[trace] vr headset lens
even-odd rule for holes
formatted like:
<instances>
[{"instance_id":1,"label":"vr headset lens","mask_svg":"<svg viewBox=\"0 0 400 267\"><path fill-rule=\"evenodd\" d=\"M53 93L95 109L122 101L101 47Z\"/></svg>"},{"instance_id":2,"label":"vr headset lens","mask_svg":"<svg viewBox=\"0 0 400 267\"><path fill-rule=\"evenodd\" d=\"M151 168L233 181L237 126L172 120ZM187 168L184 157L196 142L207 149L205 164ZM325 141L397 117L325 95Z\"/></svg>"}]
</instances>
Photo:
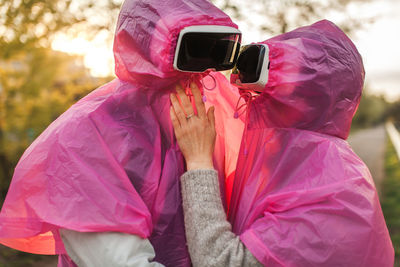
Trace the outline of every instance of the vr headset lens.
<instances>
[{"instance_id":1,"label":"vr headset lens","mask_svg":"<svg viewBox=\"0 0 400 267\"><path fill-rule=\"evenodd\" d=\"M214 69L218 71L227 70L233 68L240 49L240 34L224 33L212 33L190 32L183 35L178 55L177 66L179 70L197 72L202 72L208 69Z\"/></svg>"},{"instance_id":2,"label":"vr headset lens","mask_svg":"<svg viewBox=\"0 0 400 267\"><path fill-rule=\"evenodd\" d=\"M256 45L244 46L241 52L236 66L239 73L239 78L242 83L254 83L259 81L265 54L265 47Z\"/></svg>"}]
</instances>

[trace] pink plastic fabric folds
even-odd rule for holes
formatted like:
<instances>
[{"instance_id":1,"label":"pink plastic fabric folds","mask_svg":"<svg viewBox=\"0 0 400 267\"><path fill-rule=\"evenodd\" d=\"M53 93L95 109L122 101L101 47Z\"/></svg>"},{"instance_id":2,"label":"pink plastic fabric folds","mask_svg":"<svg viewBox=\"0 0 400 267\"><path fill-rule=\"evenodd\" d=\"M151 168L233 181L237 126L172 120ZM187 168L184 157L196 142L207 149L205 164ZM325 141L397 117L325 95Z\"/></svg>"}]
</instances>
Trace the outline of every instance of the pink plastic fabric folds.
<instances>
[{"instance_id":1,"label":"pink plastic fabric folds","mask_svg":"<svg viewBox=\"0 0 400 267\"><path fill-rule=\"evenodd\" d=\"M373 180L367 168L351 149L346 141L353 116L358 105L363 85L364 73L362 59L350 39L334 24L325 20L278 36L265 42L270 48L270 63L269 80L263 93L251 102L244 136L242 141L233 189L229 217L234 231L258 260L266 266L393 266L394 251L382 213Z\"/></svg>"},{"instance_id":2,"label":"pink plastic fabric folds","mask_svg":"<svg viewBox=\"0 0 400 267\"><path fill-rule=\"evenodd\" d=\"M225 76L217 72L212 72L211 74L203 79L204 87L207 88L212 88L216 81L215 89L211 90L204 89L207 98L206 107L215 106L216 108L215 112L216 142L214 150L214 168L218 170L222 201L226 209L228 208L227 201L229 201L232 190L233 182L235 174L239 151L243 133L244 125L243 117L237 118L234 117L235 109L238 104L243 104L243 99L240 98L240 95L236 87L232 86ZM212 78L213 77L217 78L214 82Z\"/></svg>"},{"instance_id":3,"label":"pink plastic fabric folds","mask_svg":"<svg viewBox=\"0 0 400 267\"><path fill-rule=\"evenodd\" d=\"M191 79L200 84L201 77L175 71L172 64L178 35L182 28L193 25L221 25L235 27L229 17L206 0L195 1L181 0L150 0L144 1L126 0L122 7L117 26L114 45L117 79L97 89L74 105L49 126L26 151L19 162L0 215L0 242L13 248L33 253L50 254L62 254L59 265L71 266L57 230L64 228L85 232L119 231L149 238L156 252L155 260L167 266L191 266L186 244L179 182L179 178L184 171L184 161L175 139L169 115L170 104L169 95L177 82ZM220 101L216 92L225 91L221 86L229 86L222 74L215 73L203 79L216 82L216 91L204 90L210 104L216 105L216 110L234 109L228 105L237 101L238 95L231 91ZM215 158L222 174L226 166L223 154L228 146L222 145L224 132L222 126ZM221 112L217 119L222 122L227 113Z\"/></svg>"}]
</instances>

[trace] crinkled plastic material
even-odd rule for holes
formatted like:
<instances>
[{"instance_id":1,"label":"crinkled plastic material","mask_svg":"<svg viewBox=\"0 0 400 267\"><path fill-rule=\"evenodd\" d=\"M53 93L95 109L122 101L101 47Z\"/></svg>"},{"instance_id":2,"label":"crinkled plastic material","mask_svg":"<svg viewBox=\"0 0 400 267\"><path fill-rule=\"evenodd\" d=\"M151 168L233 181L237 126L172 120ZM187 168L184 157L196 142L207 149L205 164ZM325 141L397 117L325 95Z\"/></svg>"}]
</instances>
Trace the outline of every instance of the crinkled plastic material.
<instances>
[{"instance_id":1,"label":"crinkled plastic material","mask_svg":"<svg viewBox=\"0 0 400 267\"><path fill-rule=\"evenodd\" d=\"M325 20L278 36L264 42L270 49L270 62L269 79L264 92L250 103L246 127L241 146L231 200L229 217L234 231L258 260L266 266L393 266L394 252L379 202L374 183L366 166L353 152L346 141L353 116L359 103L364 79L364 71L361 57L350 39L334 24Z\"/></svg>"},{"instance_id":2,"label":"crinkled plastic material","mask_svg":"<svg viewBox=\"0 0 400 267\"><path fill-rule=\"evenodd\" d=\"M200 84L202 77L175 71L172 64L178 35L182 28L193 25L221 25L235 27L229 17L206 0L193 1L183 0L152 0L142 1L126 0L122 7L117 25L114 46L117 79L97 89L74 105L49 126L28 148L17 165L12 182L0 215L0 242L8 246L31 253L50 254L61 254L59 265L73 265L67 256L58 231L62 228L85 232L119 231L148 238L157 252L155 260L167 266L191 266L186 244L179 182L179 178L184 171L184 161L175 139L169 115L170 103L169 96L177 82L191 79ZM215 83L214 90L205 90L208 105L216 105L217 119L220 123L215 160L223 179L224 170L232 171L224 155L226 150L238 150L239 144L224 145L225 130L222 125L227 115L231 116L233 107L239 95L232 91L223 74L213 73L203 78L205 84ZM229 91L223 90L222 86L227 86Z\"/></svg>"},{"instance_id":3,"label":"crinkled plastic material","mask_svg":"<svg viewBox=\"0 0 400 267\"><path fill-rule=\"evenodd\" d=\"M228 208L227 203L229 200L231 195L238 157L241 142L245 123L244 117L235 118L234 114L236 106L244 104L244 100L240 96L237 88L231 85L230 82L220 73L214 72L210 75L203 78L204 88L209 88L216 83L212 81L212 77L219 77L216 79L217 85L214 90L204 90L207 97L206 106L207 108L212 105L216 106L215 115L216 141L214 151L214 168L218 170L222 201L226 209Z\"/></svg>"}]
</instances>

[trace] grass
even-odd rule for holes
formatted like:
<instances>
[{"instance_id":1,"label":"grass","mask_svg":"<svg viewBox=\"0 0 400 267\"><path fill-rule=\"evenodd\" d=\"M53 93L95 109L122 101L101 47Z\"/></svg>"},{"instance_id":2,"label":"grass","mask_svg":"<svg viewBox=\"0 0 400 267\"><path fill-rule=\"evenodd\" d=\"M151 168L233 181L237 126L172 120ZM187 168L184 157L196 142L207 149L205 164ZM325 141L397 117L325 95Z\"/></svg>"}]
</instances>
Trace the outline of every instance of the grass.
<instances>
[{"instance_id":1,"label":"grass","mask_svg":"<svg viewBox=\"0 0 400 267\"><path fill-rule=\"evenodd\" d=\"M38 255L27 253L15 250L7 247L0 244L0 267L23 267L52 266L56 267L57 265L56 256L52 256ZM56 264L50 264L54 262Z\"/></svg>"},{"instance_id":2,"label":"grass","mask_svg":"<svg viewBox=\"0 0 400 267\"><path fill-rule=\"evenodd\" d=\"M396 258L394 266L400 266L400 162L397 156L393 145L389 139L386 146L385 161L385 178L382 185L382 198L381 202L382 208L389 231L395 251Z\"/></svg>"}]
</instances>

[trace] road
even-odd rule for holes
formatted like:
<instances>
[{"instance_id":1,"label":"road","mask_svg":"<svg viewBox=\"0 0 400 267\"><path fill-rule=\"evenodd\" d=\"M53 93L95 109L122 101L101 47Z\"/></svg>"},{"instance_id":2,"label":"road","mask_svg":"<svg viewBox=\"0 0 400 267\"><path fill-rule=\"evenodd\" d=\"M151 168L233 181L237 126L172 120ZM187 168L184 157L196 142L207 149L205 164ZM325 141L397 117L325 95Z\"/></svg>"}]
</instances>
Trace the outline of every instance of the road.
<instances>
[{"instance_id":1,"label":"road","mask_svg":"<svg viewBox=\"0 0 400 267\"><path fill-rule=\"evenodd\" d=\"M383 125L377 127L358 131L351 135L348 140L349 143L357 155L365 162L368 167L375 182L376 187L379 195L381 194L381 185L384 178L384 161L385 157L386 137L387 139L385 129Z\"/></svg>"}]
</instances>

